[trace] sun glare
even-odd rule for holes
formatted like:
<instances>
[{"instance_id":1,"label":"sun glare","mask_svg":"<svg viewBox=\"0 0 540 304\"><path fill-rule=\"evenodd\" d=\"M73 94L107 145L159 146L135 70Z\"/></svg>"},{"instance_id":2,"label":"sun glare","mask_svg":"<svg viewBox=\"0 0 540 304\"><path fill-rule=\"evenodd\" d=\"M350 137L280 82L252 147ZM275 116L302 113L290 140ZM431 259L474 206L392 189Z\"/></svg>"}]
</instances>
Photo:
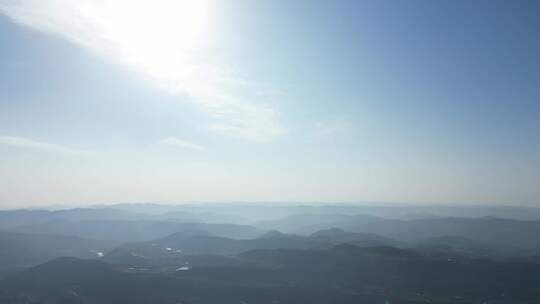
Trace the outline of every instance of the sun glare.
<instances>
[{"instance_id":1,"label":"sun glare","mask_svg":"<svg viewBox=\"0 0 540 304\"><path fill-rule=\"evenodd\" d=\"M125 60L144 65L148 68L162 68L164 64L170 64L181 59L184 53L197 48L205 37L204 33L207 22L207 5L205 1L197 0L169 0L147 1L129 1L106 1L99 7L100 13L92 15L102 20L95 20L94 24L98 25L98 30L106 40L112 43L109 47L114 49Z\"/></svg>"}]
</instances>

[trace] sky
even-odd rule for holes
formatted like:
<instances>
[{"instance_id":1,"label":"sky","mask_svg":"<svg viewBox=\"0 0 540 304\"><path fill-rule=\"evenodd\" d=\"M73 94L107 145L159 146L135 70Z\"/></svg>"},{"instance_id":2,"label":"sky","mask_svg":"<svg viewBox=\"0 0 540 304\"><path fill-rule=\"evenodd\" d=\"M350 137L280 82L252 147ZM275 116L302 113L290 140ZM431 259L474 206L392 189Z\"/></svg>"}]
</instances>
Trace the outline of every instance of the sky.
<instances>
[{"instance_id":1,"label":"sky","mask_svg":"<svg viewBox=\"0 0 540 304\"><path fill-rule=\"evenodd\" d=\"M0 0L0 209L59 204L78 205L129 202L394 202L432 204L477 204L540 205L540 4L536 1L461 0L361 1L310 1L114 0Z\"/></svg>"}]
</instances>

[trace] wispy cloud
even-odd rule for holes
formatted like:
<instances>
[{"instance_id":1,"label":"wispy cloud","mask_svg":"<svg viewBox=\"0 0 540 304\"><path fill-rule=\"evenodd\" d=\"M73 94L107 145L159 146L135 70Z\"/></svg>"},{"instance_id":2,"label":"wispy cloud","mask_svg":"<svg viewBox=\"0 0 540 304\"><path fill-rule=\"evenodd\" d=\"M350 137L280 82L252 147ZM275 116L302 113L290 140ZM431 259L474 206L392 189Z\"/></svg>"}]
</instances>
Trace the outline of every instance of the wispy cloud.
<instances>
[{"instance_id":1,"label":"wispy cloud","mask_svg":"<svg viewBox=\"0 0 540 304\"><path fill-rule=\"evenodd\" d=\"M0 0L0 12L8 16L16 22L34 29L56 35L92 51L110 60L123 65L145 77L153 84L172 94L187 95L215 120L207 129L228 135L259 142L269 141L285 132L278 120L278 113L270 106L261 104L255 99L257 89L247 80L237 75L229 69L212 63L208 58L202 58L204 39L207 35L205 24L208 19L208 6L205 0L155 0L139 1L125 0L103 1L68 0Z\"/></svg>"},{"instance_id":2,"label":"wispy cloud","mask_svg":"<svg viewBox=\"0 0 540 304\"><path fill-rule=\"evenodd\" d=\"M72 155L83 156L88 156L93 154L91 152L67 147L55 144L37 141L30 139L18 137L4 136L0 136L0 145L16 147L17 148L36 150L56 153Z\"/></svg>"},{"instance_id":3,"label":"wispy cloud","mask_svg":"<svg viewBox=\"0 0 540 304\"><path fill-rule=\"evenodd\" d=\"M172 137L170 137L160 141L160 144L167 145L179 148L186 149L196 150L200 151L205 150L205 148L198 144L189 141L176 138Z\"/></svg>"}]
</instances>

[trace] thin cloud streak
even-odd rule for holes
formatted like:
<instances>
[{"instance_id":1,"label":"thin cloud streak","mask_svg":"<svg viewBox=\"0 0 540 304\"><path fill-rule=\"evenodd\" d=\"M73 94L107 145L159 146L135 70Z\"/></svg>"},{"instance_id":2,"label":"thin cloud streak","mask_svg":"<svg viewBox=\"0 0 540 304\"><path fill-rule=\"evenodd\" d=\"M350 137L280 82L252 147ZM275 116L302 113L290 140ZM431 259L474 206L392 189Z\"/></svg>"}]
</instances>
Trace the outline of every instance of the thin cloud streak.
<instances>
[{"instance_id":1,"label":"thin cloud streak","mask_svg":"<svg viewBox=\"0 0 540 304\"><path fill-rule=\"evenodd\" d=\"M239 77L226 68L207 62L200 55L203 43L202 39L206 36L204 23L208 17L208 8L204 0L109 1L56 0L0 0L0 12L8 16L17 23L61 37L73 43L89 49L103 57L125 66L148 79L152 84L174 95L183 96L187 95L216 121L205 128L229 136L257 142L267 142L287 132L278 121L278 113L268 105L263 105L245 96L255 96L256 88L247 80ZM147 22L141 22L143 16Z\"/></svg>"},{"instance_id":2,"label":"thin cloud streak","mask_svg":"<svg viewBox=\"0 0 540 304\"><path fill-rule=\"evenodd\" d=\"M194 150L201 151L205 150L205 148L198 144L189 141L176 138L172 137L170 137L160 141L160 144L165 145L172 146L178 148Z\"/></svg>"},{"instance_id":3,"label":"thin cloud streak","mask_svg":"<svg viewBox=\"0 0 540 304\"><path fill-rule=\"evenodd\" d=\"M37 141L30 139L18 137L6 136L0 136L0 145L9 146L18 148L49 152L64 154L80 156L89 156L93 154L92 152L76 149L74 149L59 145L55 144Z\"/></svg>"}]
</instances>

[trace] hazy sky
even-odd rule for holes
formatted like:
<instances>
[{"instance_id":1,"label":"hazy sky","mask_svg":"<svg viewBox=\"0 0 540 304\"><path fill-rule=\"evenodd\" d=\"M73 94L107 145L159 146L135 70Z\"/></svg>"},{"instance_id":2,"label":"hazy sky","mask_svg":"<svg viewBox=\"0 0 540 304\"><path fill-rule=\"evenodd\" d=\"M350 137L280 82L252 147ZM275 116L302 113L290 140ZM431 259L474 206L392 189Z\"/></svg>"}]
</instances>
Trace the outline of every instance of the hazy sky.
<instances>
[{"instance_id":1,"label":"hazy sky","mask_svg":"<svg viewBox=\"0 0 540 304\"><path fill-rule=\"evenodd\" d=\"M79 204L152 201L180 202L199 201L270 201L343 202L374 201L431 203L540 204L540 6L538 1L272 1L0 0L0 208L48 204Z\"/></svg>"}]
</instances>

